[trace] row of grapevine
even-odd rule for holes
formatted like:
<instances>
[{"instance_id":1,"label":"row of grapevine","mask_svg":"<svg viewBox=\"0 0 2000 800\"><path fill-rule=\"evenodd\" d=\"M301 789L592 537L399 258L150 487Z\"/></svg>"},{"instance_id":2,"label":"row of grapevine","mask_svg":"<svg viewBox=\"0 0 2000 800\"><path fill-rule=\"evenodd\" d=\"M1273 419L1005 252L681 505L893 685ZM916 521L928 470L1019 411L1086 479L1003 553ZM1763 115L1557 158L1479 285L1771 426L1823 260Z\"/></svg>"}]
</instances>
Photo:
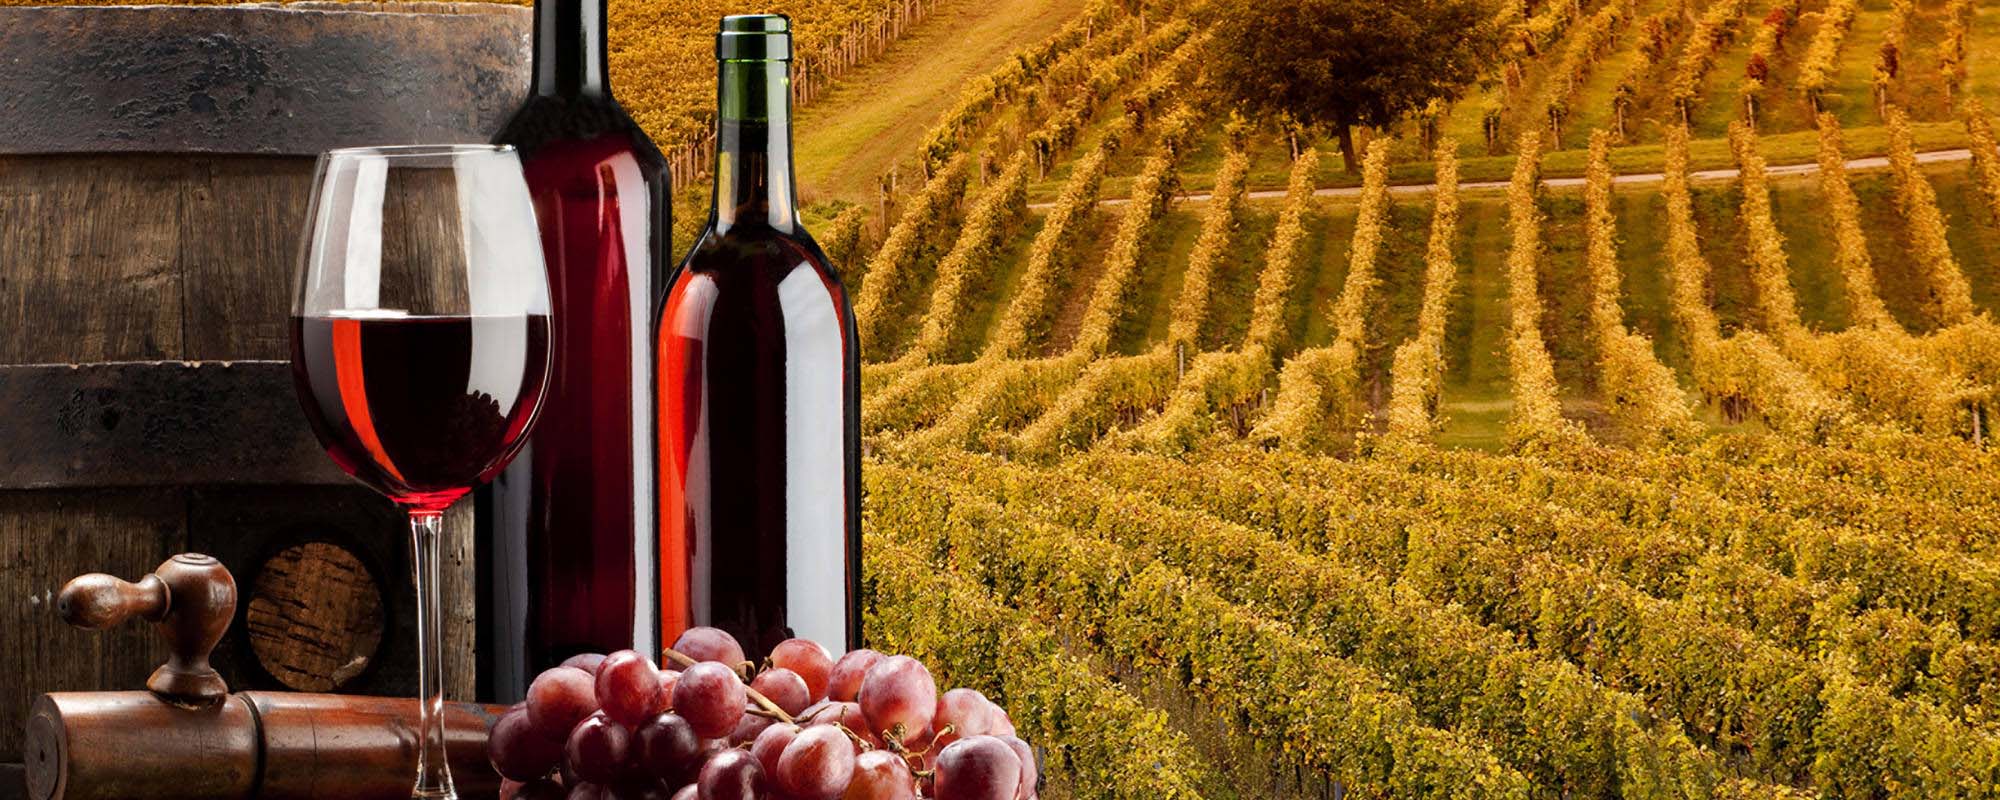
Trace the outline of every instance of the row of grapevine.
<instances>
[{"instance_id":1,"label":"row of grapevine","mask_svg":"<svg viewBox=\"0 0 2000 800\"><path fill-rule=\"evenodd\" d=\"M1957 94L1968 76L1966 39L1975 14L1975 8L1972 0L1947 0L1943 13L1946 27L1941 41L1937 48L1939 61L1938 71L1948 99Z\"/></svg>"},{"instance_id":2,"label":"row of grapevine","mask_svg":"<svg viewBox=\"0 0 2000 800\"><path fill-rule=\"evenodd\" d=\"M1248 479L1291 491L1303 487L1364 492L1369 502L1418 512L1418 522L1406 529L1399 576L1404 585L1441 603L1460 602L1488 623L1501 626L1570 658L1611 684L1642 687L1654 708L1674 714L1695 734L1742 754L1757 773L1874 796L1884 775L1907 781L1902 797L1974 797L2000 763L2000 738L1977 731L1923 700L1894 698L1887 689L1856 679L1839 659L1820 660L1711 618L1698 598L1658 596L1634 583L1640 569L1669 570L1647 580L1661 583L1690 566L1700 550L1686 550L1662 564L1662 547L1688 547L1669 532L1627 539L1600 525L1577 519L1552 531L1550 510L1480 484L1414 478L1403 464L1363 464L1282 454L1247 454ZM1624 547L1623 556L1605 550L1613 544ZM1864 738L1885 727L1881 739Z\"/></svg>"},{"instance_id":3,"label":"row of grapevine","mask_svg":"<svg viewBox=\"0 0 2000 800\"><path fill-rule=\"evenodd\" d=\"M1772 329L1782 349L1818 382L1848 398L1859 411L1872 413L1878 420L1920 432L1951 434L1958 424L1964 386L1923 359L1907 335L1898 330L1863 325L1823 337L1807 330L1800 319L1789 275L1789 262L1771 210L1765 161L1757 149L1757 139L1746 124L1739 122L1731 124L1730 141L1738 167L1742 199L1740 215L1748 241L1748 258L1765 325Z\"/></svg>"},{"instance_id":4,"label":"row of grapevine","mask_svg":"<svg viewBox=\"0 0 2000 800\"><path fill-rule=\"evenodd\" d=\"M1045 762L1059 766L1070 796L1108 800L1200 799L1198 784L1206 766L1182 733L1170 728L1166 715L1143 705L1100 674L1097 666L1072 656L1048 628L1022 612L996 601L989 592L929 560L904 542L923 541L910 527L918 521L895 517L893 507L878 512L872 503L865 569L870 578L866 622L873 646L922 659L947 684L985 687L992 699L1007 706L1016 725L1046 751Z\"/></svg>"},{"instance_id":5,"label":"row of grapevine","mask_svg":"<svg viewBox=\"0 0 2000 800\"><path fill-rule=\"evenodd\" d=\"M1817 151L1821 197L1831 221L1834 238L1833 258L1841 278L1850 321L1853 326L1900 329L1876 290L1876 281L1866 239L1861 227L1860 204L1848 180L1841 128L1832 114L1823 113L1818 116L1819 143Z\"/></svg>"},{"instance_id":6,"label":"row of grapevine","mask_svg":"<svg viewBox=\"0 0 2000 800\"><path fill-rule=\"evenodd\" d=\"M1975 97L1967 97L1961 111L1967 134L1967 146L1971 153L1972 175L1983 199L1989 219L2000 222L2000 141L1996 141L1994 129L1982 103Z\"/></svg>"},{"instance_id":7,"label":"row of grapevine","mask_svg":"<svg viewBox=\"0 0 2000 800\"><path fill-rule=\"evenodd\" d=\"M1014 101L1024 90L1091 58L1093 48L1116 48L1128 38L1134 23L1117 15L1118 4L1109 0L1098 0L1084 13L1074 18L1042 43L1023 51L993 71L979 76L961 90L957 101L927 132L919 149L926 172L933 172L961 151L969 139L982 130L993 113Z\"/></svg>"},{"instance_id":8,"label":"row of grapevine","mask_svg":"<svg viewBox=\"0 0 2000 800\"><path fill-rule=\"evenodd\" d=\"M1159 126L1156 148L1133 183L1115 238L1103 255L1104 265L1084 314L1070 351L1094 358L1111 351L1120 324L1143 277L1145 244L1179 192L1179 166L1202 118L1190 109L1180 109L1170 113Z\"/></svg>"},{"instance_id":9,"label":"row of grapevine","mask_svg":"<svg viewBox=\"0 0 2000 800\"><path fill-rule=\"evenodd\" d=\"M1496 756L1540 785L1574 796L1709 795L1723 780L1716 763L1670 723L1661 722L1634 696L1602 687L1573 665L1525 650L1506 634L1481 626L1460 609L1435 604L1384 581L1265 533L1154 500L1149 487L1183 493L1187 486L1171 476L1188 469L1178 462L1125 456L1092 457L1056 470L1029 471L964 456L940 456L936 467L993 487L987 493L1010 509L1169 566L1240 607L1270 609L1279 621L1303 631L1343 631L1325 642L1340 656L1376 674L1411 702L1425 723L1488 741ZM1106 483L1142 489L1136 492L1107 488Z\"/></svg>"},{"instance_id":10,"label":"row of grapevine","mask_svg":"<svg viewBox=\"0 0 2000 800\"><path fill-rule=\"evenodd\" d=\"M1695 0L1669 0L1666 7L1642 20L1638 31L1639 39L1634 57L1620 78L1612 97L1619 133L1625 133L1627 115L1636 104L1642 92L1655 83L1654 74L1670 55L1689 16L1696 11Z\"/></svg>"},{"instance_id":11,"label":"row of grapevine","mask_svg":"<svg viewBox=\"0 0 2000 800\"><path fill-rule=\"evenodd\" d=\"M1265 390L1278 349L1288 337L1292 290L1302 266L1307 216L1315 205L1314 184L1318 161L1317 151L1307 148L1293 161L1284 207L1266 252L1253 302L1251 322L1242 346L1236 351L1202 353L1193 360L1160 413L1140 427L1125 432L1117 439L1121 444L1170 452L1185 450L1209 434L1219 412L1229 411L1241 428L1243 408L1257 401Z\"/></svg>"},{"instance_id":12,"label":"row of grapevine","mask_svg":"<svg viewBox=\"0 0 2000 800\"><path fill-rule=\"evenodd\" d=\"M913 272L919 268L919 263L935 245L931 240L937 231L949 227L943 222L958 206L970 179L969 158L961 153L938 168L926 182L923 189L890 229L882 245L868 260L853 306L859 340L867 354L872 343L880 341L895 309L900 308L914 290Z\"/></svg>"},{"instance_id":13,"label":"row of grapevine","mask_svg":"<svg viewBox=\"0 0 2000 800\"><path fill-rule=\"evenodd\" d=\"M1071 272L1066 262L1073 247L1095 215L1099 192L1111 154L1130 134L1130 121L1121 120L1119 128L1108 133L1099 145L1072 165L1071 171L1052 208L1045 214L1042 227L1030 245L1028 261L1015 296L1004 310L998 327L988 341L982 358L1026 357L1045 340L1053 313Z\"/></svg>"},{"instance_id":14,"label":"row of grapevine","mask_svg":"<svg viewBox=\"0 0 2000 800\"><path fill-rule=\"evenodd\" d=\"M1803 59L1797 80L1798 88L1817 105L1819 96L1831 86L1837 74L1840 52L1860 10L1860 0L1827 0L1825 8L1821 11L1819 25Z\"/></svg>"},{"instance_id":15,"label":"row of grapevine","mask_svg":"<svg viewBox=\"0 0 2000 800\"><path fill-rule=\"evenodd\" d=\"M1208 326L1212 307L1213 282L1228 253L1241 222L1242 209L1247 198L1247 174L1250 160L1239 146L1230 150L1224 157L1214 179L1209 206L1204 215L1201 230L1189 257L1180 291L1173 309L1167 337L1169 345L1184 352L1197 349Z\"/></svg>"},{"instance_id":16,"label":"row of grapevine","mask_svg":"<svg viewBox=\"0 0 2000 800\"><path fill-rule=\"evenodd\" d=\"M1966 279L1949 247L1944 218L1937 204L1935 191L1917 166L1914 143L1907 115L1902 109L1891 107L1885 118L1890 140L1888 156L1894 178L1895 199L1905 223L1906 236L1913 249L1913 254L1929 284L1928 309L1939 324L1948 326L1968 321L1976 313Z\"/></svg>"},{"instance_id":17,"label":"row of grapevine","mask_svg":"<svg viewBox=\"0 0 2000 800\"><path fill-rule=\"evenodd\" d=\"M1573 422L1563 419L1553 364L1542 336L1538 270L1542 245L1537 191L1540 185L1541 138L1538 131L1524 131L1516 145L1516 162L1507 193L1510 247L1506 257L1509 317L1507 336L1507 355L1513 410L1508 426L1508 437L1518 442L1573 435L1579 431Z\"/></svg>"},{"instance_id":18,"label":"row of grapevine","mask_svg":"<svg viewBox=\"0 0 2000 800\"><path fill-rule=\"evenodd\" d=\"M1028 154L1020 151L1007 161L999 175L985 186L974 200L953 246L938 263L930 299L917 338L903 358L924 362L945 361L958 338L972 303L986 287L1005 246L1027 214Z\"/></svg>"},{"instance_id":19,"label":"row of grapevine","mask_svg":"<svg viewBox=\"0 0 2000 800\"><path fill-rule=\"evenodd\" d=\"M1390 203L1387 184L1388 144L1379 140L1371 145L1364 167L1364 183L1354 232L1350 241L1348 270L1330 316L1335 340L1328 346L1304 351L1287 360L1279 376L1279 390L1270 414L1251 434L1258 441L1309 449L1328 447L1334 435L1358 428L1357 393L1362 356L1368 346L1366 324L1371 291L1378 282L1377 263Z\"/></svg>"},{"instance_id":20,"label":"row of grapevine","mask_svg":"<svg viewBox=\"0 0 2000 800\"><path fill-rule=\"evenodd\" d=\"M1487 748L1463 736L1422 724L1410 700L1388 690L1380 679L1298 632L1230 603L1175 570L1014 511L969 492L961 483L881 464L871 480L871 494L880 504L925 504L928 516L944 523L911 532L924 536L916 549L944 553L967 578L990 583L997 594L1025 608L1051 610L1047 620L1066 632L1091 632L1112 657L1147 675L1192 673L1193 679L1171 686L1196 695L1231 721L1238 732L1281 767L1305 771L1362 796L1528 798L1527 779L1498 762ZM1284 687L1284 702L1273 702L1273 686Z\"/></svg>"},{"instance_id":21,"label":"row of grapevine","mask_svg":"<svg viewBox=\"0 0 2000 800\"><path fill-rule=\"evenodd\" d=\"M1637 0L1608 0L1605 4L1584 21L1570 36L1560 59L1543 79L1538 97L1530 105L1532 112L1528 118L1538 122L1545 119L1556 136L1560 139L1561 124L1596 64L1610 53L1619 36L1636 11Z\"/></svg>"},{"instance_id":22,"label":"row of grapevine","mask_svg":"<svg viewBox=\"0 0 2000 800\"><path fill-rule=\"evenodd\" d=\"M1443 347L1448 314L1457 283L1458 264L1455 255L1459 209L1456 142L1442 141L1434 154L1435 185L1433 209L1425 260L1424 283L1415 336L1395 349L1391 369L1391 390L1387 416L1387 434L1392 438L1420 441L1429 439L1441 425L1439 410L1444 364Z\"/></svg>"},{"instance_id":23,"label":"row of grapevine","mask_svg":"<svg viewBox=\"0 0 2000 800\"><path fill-rule=\"evenodd\" d=\"M832 219L821 244L831 263L842 270L844 284L850 292L858 288L864 274L862 266L865 262L860 256L867 246L866 242L868 214L864 206L852 206L842 211Z\"/></svg>"},{"instance_id":24,"label":"row of grapevine","mask_svg":"<svg viewBox=\"0 0 2000 800\"><path fill-rule=\"evenodd\" d=\"M1694 415L1672 371L1656 357L1651 340L1626 328L1620 301L1620 270L1617 251L1616 217L1612 208L1613 176L1609 162L1610 132L1600 129L1591 134L1584 191L1587 271L1591 282L1590 329L1598 353L1598 385L1611 415L1637 442L1651 444L1666 438L1688 438L1697 431Z\"/></svg>"},{"instance_id":25,"label":"row of grapevine","mask_svg":"<svg viewBox=\"0 0 2000 800\"><path fill-rule=\"evenodd\" d=\"M1743 75L1738 84L1737 94L1745 100L1745 117L1754 121L1756 104L1769 86L1775 61L1780 57L1783 40L1794 28L1803 9L1803 0L1790 0L1789 3L1773 7L1759 24L1751 39Z\"/></svg>"},{"instance_id":26,"label":"row of grapevine","mask_svg":"<svg viewBox=\"0 0 2000 800\"><path fill-rule=\"evenodd\" d=\"M1889 16L1880 46L1872 78L1873 87L1878 107L1886 107L1889 89L1900 76L1910 21L1917 12L1915 0L1891 0Z\"/></svg>"},{"instance_id":27,"label":"row of grapevine","mask_svg":"<svg viewBox=\"0 0 2000 800\"><path fill-rule=\"evenodd\" d=\"M1700 17L1691 31L1668 87L1670 94L1684 121L1690 116L1705 77L1724 47L1733 38L1748 0L1716 0Z\"/></svg>"},{"instance_id":28,"label":"row of grapevine","mask_svg":"<svg viewBox=\"0 0 2000 800\"><path fill-rule=\"evenodd\" d=\"M1812 439L1822 439L1848 424L1847 410L1841 399L1825 391L1782 355L1776 346L1756 331L1742 331L1725 340L1720 324L1706 298L1710 267L1698 246L1688 179L1688 144L1685 126L1668 126L1663 189L1668 209L1667 232L1671 312L1689 347L1694 379L1708 397L1720 403L1730 417L1754 413L1774 428Z\"/></svg>"}]
</instances>

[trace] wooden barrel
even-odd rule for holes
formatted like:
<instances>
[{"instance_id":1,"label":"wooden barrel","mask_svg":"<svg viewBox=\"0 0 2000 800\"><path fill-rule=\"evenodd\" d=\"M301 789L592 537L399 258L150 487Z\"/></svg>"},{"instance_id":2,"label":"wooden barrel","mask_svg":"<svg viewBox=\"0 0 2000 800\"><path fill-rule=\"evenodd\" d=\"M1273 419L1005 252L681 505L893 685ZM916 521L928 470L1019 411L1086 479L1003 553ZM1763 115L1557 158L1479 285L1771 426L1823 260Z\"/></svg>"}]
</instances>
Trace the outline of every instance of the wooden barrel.
<instances>
[{"instance_id":1,"label":"wooden barrel","mask_svg":"<svg viewBox=\"0 0 2000 800\"><path fill-rule=\"evenodd\" d=\"M35 695L54 690L137 689L164 654L149 629L94 633L65 628L51 610L53 595L70 576L98 570L135 578L182 550L214 554L236 574L245 600L215 660L233 687L414 695L414 620L405 523L388 502L335 470L303 420L289 376L287 322L293 273L316 153L361 144L486 141L526 93L530 21L526 8L469 3L325 4L189 7L0 7L0 310L0 615L0 763L20 761L23 720ZM461 508L447 521L446 646L454 696L470 700L473 675L470 511Z\"/></svg>"}]
</instances>

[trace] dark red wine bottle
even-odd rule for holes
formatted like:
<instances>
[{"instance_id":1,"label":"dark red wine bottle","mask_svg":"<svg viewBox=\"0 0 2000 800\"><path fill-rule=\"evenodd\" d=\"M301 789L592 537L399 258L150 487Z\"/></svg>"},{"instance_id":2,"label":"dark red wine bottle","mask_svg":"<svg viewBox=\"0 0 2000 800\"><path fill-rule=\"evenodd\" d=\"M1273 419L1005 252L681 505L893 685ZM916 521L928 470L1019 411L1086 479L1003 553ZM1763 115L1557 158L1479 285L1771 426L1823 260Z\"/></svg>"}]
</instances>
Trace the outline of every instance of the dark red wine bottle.
<instances>
[{"instance_id":1,"label":"dark red wine bottle","mask_svg":"<svg viewBox=\"0 0 2000 800\"><path fill-rule=\"evenodd\" d=\"M712 211L706 228L677 268L658 322L661 618L668 642L688 626L707 625L729 631L755 660L788 637L809 637L836 653L860 646L858 352L849 300L835 269L797 220L792 162L788 70L791 46L788 18L775 15L725 17L718 38L717 158Z\"/></svg>"},{"instance_id":2,"label":"dark red wine bottle","mask_svg":"<svg viewBox=\"0 0 2000 800\"><path fill-rule=\"evenodd\" d=\"M502 703L519 700L535 674L579 652L610 652L629 646L657 656L659 641L652 414L652 319L662 295L671 237L668 171L663 156L610 92L605 47L606 0L538 0L535 5L534 75L529 97L494 140L518 148L539 221L551 288L554 354L549 390L539 420L520 456L479 496L480 693Z\"/></svg>"}]
</instances>

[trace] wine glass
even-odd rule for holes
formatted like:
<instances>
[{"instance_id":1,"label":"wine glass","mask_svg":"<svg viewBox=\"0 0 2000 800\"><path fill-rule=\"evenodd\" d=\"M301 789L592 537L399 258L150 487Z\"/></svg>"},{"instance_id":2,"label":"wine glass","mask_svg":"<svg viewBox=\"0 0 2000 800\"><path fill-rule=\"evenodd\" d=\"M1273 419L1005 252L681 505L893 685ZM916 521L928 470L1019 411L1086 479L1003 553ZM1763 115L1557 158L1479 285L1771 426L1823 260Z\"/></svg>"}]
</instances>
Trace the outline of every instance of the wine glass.
<instances>
[{"instance_id":1,"label":"wine glass","mask_svg":"<svg viewBox=\"0 0 2000 800\"><path fill-rule=\"evenodd\" d=\"M419 749L414 798L456 798L444 749L438 555L441 512L503 468L521 446L537 414L550 366L549 290L536 220L517 154L509 145L416 145L332 150L320 157L296 285L291 330L293 375L303 408L323 446L341 468L406 509L409 518L416 591L420 701Z\"/></svg>"}]
</instances>

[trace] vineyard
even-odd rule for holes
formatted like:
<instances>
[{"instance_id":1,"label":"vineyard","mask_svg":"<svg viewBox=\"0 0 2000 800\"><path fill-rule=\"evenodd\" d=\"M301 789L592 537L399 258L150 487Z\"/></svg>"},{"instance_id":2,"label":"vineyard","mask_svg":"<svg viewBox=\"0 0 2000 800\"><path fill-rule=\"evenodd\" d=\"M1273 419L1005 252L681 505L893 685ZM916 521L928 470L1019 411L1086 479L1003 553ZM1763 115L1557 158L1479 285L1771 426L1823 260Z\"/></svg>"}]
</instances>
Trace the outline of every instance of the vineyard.
<instances>
[{"instance_id":1,"label":"vineyard","mask_svg":"<svg viewBox=\"0 0 2000 800\"><path fill-rule=\"evenodd\" d=\"M863 353L867 628L876 645L920 655L958 683L990 686L1047 754L1051 795L1069 797L1930 798L1995 796L2000 790L2000 510L1989 445L2000 357L2000 155L1985 111L1979 6L1963 1L1588 0L1502 4L1511 44L1497 73L1462 99L1392 128L1363 131L1351 175L1340 152L1238 119L1197 94L1209 32L1175 7L1097 3L962 93L899 163L902 188L876 196L822 192L811 213L853 292Z\"/></svg>"}]
</instances>

